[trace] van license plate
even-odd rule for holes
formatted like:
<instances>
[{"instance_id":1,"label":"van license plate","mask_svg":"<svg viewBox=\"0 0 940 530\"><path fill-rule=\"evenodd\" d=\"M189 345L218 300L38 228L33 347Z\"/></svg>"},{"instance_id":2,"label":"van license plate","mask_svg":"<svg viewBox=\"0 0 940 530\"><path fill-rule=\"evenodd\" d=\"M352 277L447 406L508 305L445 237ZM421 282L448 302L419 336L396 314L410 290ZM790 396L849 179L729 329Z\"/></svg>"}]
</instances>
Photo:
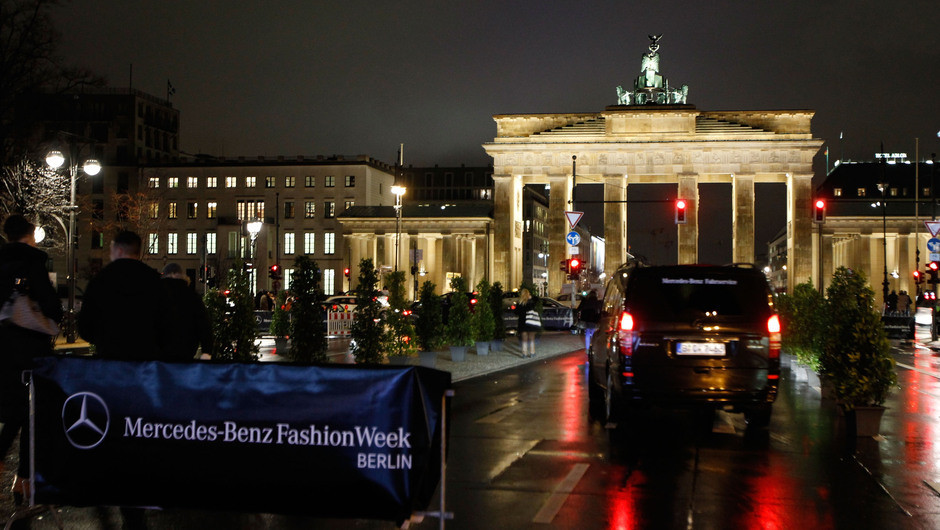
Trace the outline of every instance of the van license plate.
<instances>
[{"instance_id":1,"label":"van license plate","mask_svg":"<svg viewBox=\"0 0 940 530\"><path fill-rule=\"evenodd\" d=\"M718 356L722 356L726 354L726 347L724 343L715 343L711 342L707 343L695 342L678 342L676 351L677 355L697 355Z\"/></svg>"}]
</instances>

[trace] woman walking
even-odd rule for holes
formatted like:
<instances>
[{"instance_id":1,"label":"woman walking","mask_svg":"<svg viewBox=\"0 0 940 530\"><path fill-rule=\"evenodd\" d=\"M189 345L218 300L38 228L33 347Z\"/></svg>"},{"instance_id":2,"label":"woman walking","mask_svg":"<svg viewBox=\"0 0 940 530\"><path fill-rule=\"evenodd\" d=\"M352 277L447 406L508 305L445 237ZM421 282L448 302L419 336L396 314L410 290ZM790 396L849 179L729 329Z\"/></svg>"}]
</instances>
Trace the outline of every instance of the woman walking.
<instances>
[{"instance_id":1,"label":"woman walking","mask_svg":"<svg viewBox=\"0 0 940 530\"><path fill-rule=\"evenodd\" d=\"M516 312L518 316L518 322L517 331L520 337L523 358L534 357L535 353L534 341L536 333L541 330L541 325L540 316L536 308L536 304L537 300L532 296L528 289L523 288L520 293L519 301L516 307Z\"/></svg>"},{"instance_id":2,"label":"woman walking","mask_svg":"<svg viewBox=\"0 0 940 530\"><path fill-rule=\"evenodd\" d=\"M0 423L0 472L4 466L2 462L16 437L17 432L21 430L19 467L13 486L14 496L24 498L29 494L28 478L28 431L25 427L28 416L28 392L21 379L23 371L31 369L34 357L53 354L52 337L44 333L19 327L10 320L2 320L0 324ZM38 304L42 314L56 322L61 320L63 311L46 269L48 255L35 247L34 225L18 214L12 214L6 220L3 227L8 242L0 249L0 305L7 303L16 292L27 296Z\"/></svg>"}]
</instances>

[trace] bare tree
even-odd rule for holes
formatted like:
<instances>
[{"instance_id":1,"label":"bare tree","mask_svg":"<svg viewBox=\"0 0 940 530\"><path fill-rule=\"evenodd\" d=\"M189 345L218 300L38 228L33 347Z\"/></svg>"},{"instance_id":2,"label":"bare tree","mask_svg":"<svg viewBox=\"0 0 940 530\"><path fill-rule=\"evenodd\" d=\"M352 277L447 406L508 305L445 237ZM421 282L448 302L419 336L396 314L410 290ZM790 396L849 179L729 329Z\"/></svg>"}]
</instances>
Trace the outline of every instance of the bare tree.
<instances>
[{"instance_id":1,"label":"bare tree","mask_svg":"<svg viewBox=\"0 0 940 530\"><path fill-rule=\"evenodd\" d=\"M0 210L5 216L14 213L22 214L39 226L49 227L53 226L62 231L55 233L47 233L47 238L52 245L61 247L66 243L67 223L69 208L69 196L70 184L68 175L63 175L42 166L23 157L17 162L3 167L0 177Z\"/></svg>"}]
</instances>

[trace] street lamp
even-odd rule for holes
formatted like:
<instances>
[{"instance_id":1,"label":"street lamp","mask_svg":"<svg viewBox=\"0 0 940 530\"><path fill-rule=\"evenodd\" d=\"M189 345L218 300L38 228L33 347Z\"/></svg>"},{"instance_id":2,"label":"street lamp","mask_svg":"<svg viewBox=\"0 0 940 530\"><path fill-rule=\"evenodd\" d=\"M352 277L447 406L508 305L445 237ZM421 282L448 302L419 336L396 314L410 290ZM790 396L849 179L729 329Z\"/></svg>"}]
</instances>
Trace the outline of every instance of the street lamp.
<instances>
[{"instance_id":1,"label":"street lamp","mask_svg":"<svg viewBox=\"0 0 940 530\"><path fill-rule=\"evenodd\" d=\"M249 234L250 238L249 254L248 256L249 262L253 262L255 253L255 246L257 237L263 226L263 221L256 218L246 223L246 228ZM253 263L249 273L252 291L256 288L255 273L256 268Z\"/></svg>"},{"instance_id":2,"label":"street lamp","mask_svg":"<svg viewBox=\"0 0 940 530\"><path fill-rule=\"evenodd\" d=\"M887 182L881 182L877 185L882 194L882 200L878 203L874 203L873 206L881 205L883 222L883 259L884 263L883 276L883 303L886 303L889 292L889 286L887 262L887 241L886 218L886 202Z\"/></svg>"},{"instance_id":3,"label":"street lamp","mask_svg":"<svg viewBox=\"0 0 940 530\"><path fill-rule=\"evenodd\" d=\"M70 344L76 342L75 314L74 310L75 304L76 250L77 243L76 232L76 215L77 211L76 198L76 186L79 169L76 156L71 156L69 167L70 188L69 219L66 250L68 298L68 306L66 316L66 342ZM45 160L48 166L55 170L59 169L66 161L65 155L56 149L48 153ZM101 170L101 164L95 159L86 159L82 165L81 170L89 176L96 176Z\"/></svg>"},{"instance_id":4,"label":"street lamp","mask_svg":"<svg viewBox=\"0 0 940 530\"><path fill-rule=\"evenodd\" d=\"M392 194L396 197L394 206L396 214L396 233L395 256L395 269L396 273L399 269L401 229L401 217L402 197L406 191L406 187L395 185L391 187Z\"/></svg>"}]
</instances>

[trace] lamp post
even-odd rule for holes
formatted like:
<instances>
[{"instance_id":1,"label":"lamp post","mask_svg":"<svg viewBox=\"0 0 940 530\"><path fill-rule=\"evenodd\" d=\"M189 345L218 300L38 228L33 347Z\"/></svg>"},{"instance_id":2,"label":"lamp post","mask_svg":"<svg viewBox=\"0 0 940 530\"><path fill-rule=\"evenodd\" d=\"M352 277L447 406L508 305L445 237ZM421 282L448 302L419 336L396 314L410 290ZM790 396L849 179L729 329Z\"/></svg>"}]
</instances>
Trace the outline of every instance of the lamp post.
<instances>
[{"instance_id":1,"label":"lamp post","mask_svg":"<svg viewBox=\"0 0 940 530\"><path fill-rule=\"evenodd\" d=\"M887 183L885 182L878 183L878 187L882 194L882 200L879 202L882 210L883 230L883 284L883 304L886 303L889 292L889 286L887 262L887 241L886 218L886 201Z\"/></svg>"},{"instance_id":2,"label":"lamp post","mask_svg":"<svg viewBox=\"0 0 940 530\"><path fill-rule=\"evenodd\" d=\"M66 316L66 342L72 345L76 340L75 317L75 299L76 251L77 242L76 233L76 215L77 211L76 198L76 187L79 170L78 158L70 148L69 170L70 188L70 199L68 208L69 218L66 251L67 271L68 305ZM66 161L65 155L56 149L48 153L45 160L48 166L55 170L59 169ZM90 176L95 176L101 171L101 165L96 159L90 158L83 162L81 171Z\"/></svg>"},{"instance_id":3,"label":"lamp post","mask_svg":"<svg viewBox=\"0 0 940 530\"><path fill-rule=\"evenodd\" d=\"M249 275L251 279L252 289L253 293L256 287L257 287L255 279L255 272L257 268L253 262L255 254L255 246L257 237L263 226L263 221L256 218L246 223L246 228L250 236L249 256L248 257L252 265Z\"/></svg>"},{"instance_id":4,"label":"lamp post","mask_svg":"<svg viewBox=\"0 0 940 530\"><path fill-rule=\"evenodd\" d=\"M396 233L395 256L395 269L396 273L399 269L400 250L401 228L401 218L402 214L401 210L402 206L402 196L406 193L406 188L402 186L396 185L391 187L391 191L396 197L394 206L396 215Z\"/></svg>"}]
</instances>

